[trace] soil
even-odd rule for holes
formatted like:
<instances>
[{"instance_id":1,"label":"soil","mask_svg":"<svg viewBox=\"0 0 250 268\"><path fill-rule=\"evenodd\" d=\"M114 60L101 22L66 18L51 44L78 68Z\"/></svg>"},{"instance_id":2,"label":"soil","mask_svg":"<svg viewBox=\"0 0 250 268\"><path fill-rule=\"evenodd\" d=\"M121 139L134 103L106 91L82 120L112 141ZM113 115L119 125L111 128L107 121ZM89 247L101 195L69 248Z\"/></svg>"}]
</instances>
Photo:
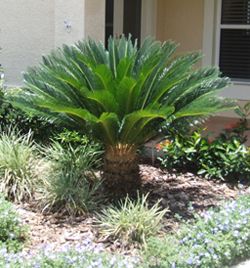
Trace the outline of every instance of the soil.
<instances>
[{"instance_id":1,"label":"soil","mask_svg":"<svg viewBox=\"0 0 250 268\"><path fill-rule=\"evenodd\" d=\"M153 204L160 199L162 207L169 208L169 212L165 215L162 232L173 232L178 228L180 221L180 217L187 219L192 217L193 213L205 210L210 207L217 206L223 199L233 199L241 192L249 192L248 185L240 188L236 185L210 180L206 180L191 173L171 173L156 167L141 163L140 168L142 179L142 192L149 193L149 202ZM133 253L136 248L128 248L120 242L104 241L98 236L98 231L94 224L94 215L87 215L83 217L73 218L60 215L45 215L38 211L33 204L29 204L15 205L19 213L23 222L28 225L30 237L25 247L26 252L34 253L50 244L51 250L59 250L63 247L77 245L81 243L90 244L97 249L106 249L110 251L121 251L129 254ZM175 217L178 213L179 217Z\"/></svg>"}]
</instances>

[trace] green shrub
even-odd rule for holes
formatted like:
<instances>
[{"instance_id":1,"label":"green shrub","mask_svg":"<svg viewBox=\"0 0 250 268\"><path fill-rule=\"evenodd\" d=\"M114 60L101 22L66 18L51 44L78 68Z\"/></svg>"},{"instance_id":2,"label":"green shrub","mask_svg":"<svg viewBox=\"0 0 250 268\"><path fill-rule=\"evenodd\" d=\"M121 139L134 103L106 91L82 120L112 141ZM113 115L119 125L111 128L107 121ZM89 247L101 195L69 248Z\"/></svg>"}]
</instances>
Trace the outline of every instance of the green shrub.
<instances>
[{"instance_id":1,"label":"green shrub","mask_svg":"<svg viewBox=\"0 0 250 268\"><path fill-rule=\"evenodd\" d=\"M10 203L4 199L2 195L0 195L0 248L7 248L8 250L12 250L16 251L20 249L24 240L26 236L26 229L21 225L16 212Z\"/></svg>"},{"instance_id":2,"label":"green shrub","mask_svg":"<svg viewBox=\"0 0 250 268\"><path fill-rule=\"evenodd\" d=\"M75 148L75 147L80 146L91 145L92 149L98 151L102 151L102 148L100 144L95 141L92 140L84 134L79 133L81 132L65 129L64 128L61 132L56 134L52 139L58 142L62 145L67 147L69 145Z\"/></svg>"},{"instance_id":3,"label":"green shrub","mask_svg":"<svg viewBox=\"0 0 250 268\"><path fill-rule=\"evenodd\" d=\"M47 157L50 162L50 171L43 189L43 194L41 202L44 211L50 211L65 212L71 215L79 215L95 208L99 205L100 193L98 198L97 192L100 190L101 181L96 176L92 167L98 167L101 161L100 157L101 151L97 149L95 144L86 143L85 145L81 145L75 148L70 145L62 145L55 141L50 148L45 148Z\"/></svg>"},{"instance_id":4,"label":"green shrub","mask_svg":"<svg viewBox=\"0 0 250 268\"><path fill-rule=\"evenodd\" d=\"M245 145L241 144L237 137L233 137L228 140L224 140L221 138L216 139L208 146L208 150L203 149L201 153L200 160L200 165L199 169L198 174L204 175L209 178L211 177L215 177L223 179L225 178L241 180L242 179L250 179L250 150Z\"/></svg>"},{"instance_id":5,"label":"green shrub","mask_svg":"<svg viewBox=\"0 0 250 268\"><path fill-rule=\"evenodd\" d=\"M150 208L147 202L147 197L148 195L140 197L139 196L135 202L128 197L127 196L124 202L120 202L118 207L110 206L104 210L98 215L97 224L99 228L101 234L104 238L108 238L117 239L123 242L128 243L134 242L145 243L146 239L151 236L156 234L160 230L161 226L160 222L167 211L167 209L161 209L158 201L154 206Z\"/></svg>"},{"instance_id":6,"label":"green shrub","mask_svg":"<svg viewBox=\"0 0 250 268\"><path fill-rule=\"evenodd\" d=\"M36 117L26 114L17 108L13 108L9 103L5 102L4 97L1 102L0 113L0 128L5 129L11 125L16 127L22 134L27 134L30 130L33 134L33 137L36 142L41 143L49 143L49 139L56 133L60 131L60 128L56 127L54 124L44 120L42 118Z\"/></svg>"},{"instance_id":7,"label":"green shrub","mask_svg":"<svg viewBox=\"0 0 250 268\"><path fill-rule=\"evenodd\" d=\"M4 194L5 197L13 201L17 202L26 201L33 197L35 189L42 179L42 170L44 167L44 163L41 159L36 152L35 145L31 138L31 133L25 134L27 135L22 135L14 129L10 129L7 131L1 133L0 140L0 192Z\"/></svg>"},{"instance_id":8,"label":"green shrub","mask_svg":"<svg viewBox=\"0 0 250 268\"><path fill-rule=\"evenodd\" d=\"M250 195L239 197L238 200L225 203L220 209L212 209L200 215L196 215L195 220L186 224L174 235L166 235L163 239L153 238L148 241L144 257L147 264L146 267L155 267L170 268L175 267L182 268L197 267L208 268L227 267L242 259L250 257L250 210L249 206L250 200Z\"/></svg>"},{"instance_id":9,"label":"green shrub","mask_svg":"<svg viewBox=\"0 0 250 268\"><path fill-rule=\"evenodd\" d=\"M71 144L69 145L75 146L84 145L90 143L90 140L85 135L81 135L80 133L76 131L72 131L65 129L63 129L62 132L58 133L54 138L54 139L62 144L67 145Z\"/></svg>"},{"instance_id":10,"label":"green shrub","mask_svg":"<svg viewBox=\"0 0 250 268\"><path fill-rule=\"evenodd\" d=\"M46 142L47 143L49 142L49 138L62 130L58 127L53 123L40 117L34 116L30 113L25 113L21 110L12 106L6 99L6 95L18 91L18 89L13 89L7 88L9 89L4 88L4 75L3 71L0 66L0 128L5 130L9 128L9 126L15 126L19 130L21 134L27 134L30 130L33 134L33 139L37 142L42 143Z\"/></svg>"},{"instance_id":11,"label":"green shrub","mask_svg":"<svg viewBox=\"0 0 250 268\"><path fill-rule=\"evenodd\" d=\"M188 136L180 134L175 134L174 136L170 136L164 141L157 145L157 149L163 151L163 155L159 159L164 167L172 169L172 168L181 169L186 168L197 171L199 164L200 156L201 158L200 152L208 149L209 144L207 139L202 137L201 132L197 131Z\"/></svg>"},{"instance_id":12,"label":"green shrub","mask_svg":"<svg viewBox=\"0 0 250 268\"><path fill-rule=\"evenodd\" d=\"M235 179L237 180L250 178L250 150L234 135L227 138L221 136L212 141L210 141L208 137L203 137L201 131L196 131L189 135L176 134L165 141L158 145L158 149L163 151L162 157L159 158L163 166L167 168L183 169L196 172L208 178Z\"/></svg>"},{"instance_id":13,"label":"green shrub","mask_svg":"<svg viewBox=\"0 0 250 268\"><path fill-rule=\"evenodd\" d=\"M250 111L250 102L248 102L243 106L238 106L235 110L235 112L240 118L237 123L228 128L224 130L224 131L221 136L226 139L229 139L234 136L235 137L237 137L242 144L246 142L247 140L247 136L246 131L249 131L250 129L249 121Z\"/></svg>"}]
</instances>

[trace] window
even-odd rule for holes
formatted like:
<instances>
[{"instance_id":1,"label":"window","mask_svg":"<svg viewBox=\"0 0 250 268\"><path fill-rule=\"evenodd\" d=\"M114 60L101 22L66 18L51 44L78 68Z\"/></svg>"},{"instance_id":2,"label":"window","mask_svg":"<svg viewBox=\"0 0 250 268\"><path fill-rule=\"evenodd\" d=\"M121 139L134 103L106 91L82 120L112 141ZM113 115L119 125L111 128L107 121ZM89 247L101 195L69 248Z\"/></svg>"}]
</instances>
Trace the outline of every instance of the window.
<instances>
[{"instance_id":1,"label":"window","mask_svg":"<svg viewBox=\"0 0 250 268\"><path fill-rule=\"evenodd\" d=\"M223 74L229 77L236 82L250 82L250 0L220 0L219 3L219 11L218 13L220 18L218 18L219 23L218 36L218 40L219 40L217 49L218 63Z\"/></svg>"},{"instance_id":2,"label":"window","mask_svg":"<svg viewBox=\"0 0 250 268\"><path fill-rule=\"evenodd\" d=\"M107 47L108 40L110 36L113 36L114 20L114 15L113 17L114 9L114 0L106 0L106 6L105 23L105 46Z\"/></svg>"},{"instance_id":3,"label":"window","mask_svg":"<svg viewBox=\"0 0 250 268\"><path fill-rule=\"evenodd\" d=\"M124 3L124 18L123 33L127 36L129 35L127 34L132 34L132 38L138 40L138 45L140 45L141 31L141 13L142 5L141 0L125 0Z\"/></svg>"},{"instance_id":4,"label":"window","mask_svg":"<svg viewBox=\"0 0 250 268\"><path fill-rule=\"evenodd\" d=\"M141 33L141 26L142 0L106 0L106 10L105 33L105 41L106 47L108 42L108 38L113 35L118 36L123 33L127 36L132 33L132 38L138 40L138 44L140 43Z\"/></svg>"}]
</instances>

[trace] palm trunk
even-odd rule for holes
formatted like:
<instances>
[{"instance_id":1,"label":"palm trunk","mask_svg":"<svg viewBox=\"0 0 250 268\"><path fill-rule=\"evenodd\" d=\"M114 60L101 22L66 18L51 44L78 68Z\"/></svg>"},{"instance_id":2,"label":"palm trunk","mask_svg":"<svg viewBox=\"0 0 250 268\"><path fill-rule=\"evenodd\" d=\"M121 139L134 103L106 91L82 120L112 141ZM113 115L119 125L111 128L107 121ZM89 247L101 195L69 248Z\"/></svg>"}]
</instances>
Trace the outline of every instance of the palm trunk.
<instances>
[{"instance_id":1,"label":"palm trunk","mask_svg":"<svg viewBox=\"0 0 250 268\"><path fill-rule=\"evenodd\" d=\"M127 194L133 195L137 191L140 186L141 181L140 180L139 168L137 154L137 147L132 145L122 144L116 144L118 145L106 147L104 162L104 184L105 188L112 197L116 198L125 196Z\"/></svg>"}]
</instances>

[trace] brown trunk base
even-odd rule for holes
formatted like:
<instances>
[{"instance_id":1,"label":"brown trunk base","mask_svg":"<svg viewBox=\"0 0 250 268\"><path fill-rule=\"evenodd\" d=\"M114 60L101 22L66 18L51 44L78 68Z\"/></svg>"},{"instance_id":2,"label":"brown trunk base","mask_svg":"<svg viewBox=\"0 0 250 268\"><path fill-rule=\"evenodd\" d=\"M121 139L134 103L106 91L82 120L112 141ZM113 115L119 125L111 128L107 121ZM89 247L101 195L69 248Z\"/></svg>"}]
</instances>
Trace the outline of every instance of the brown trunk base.
<instances>
[{"instance_id":1,"label":"brown trunk base","mask_svg":"<svg viewBox=\"0 0 250 268\"><path fill-rule=\"evenodd\" d=\"M136 153L136 148L129 146L121 145L117 145L117 146L109 148L106 151L104 163L104 186L105 190L110 197L115 199L124 197L127 195L134 196L140 187L141 183L137 154Z\"/></svg>"}]
</instances>

